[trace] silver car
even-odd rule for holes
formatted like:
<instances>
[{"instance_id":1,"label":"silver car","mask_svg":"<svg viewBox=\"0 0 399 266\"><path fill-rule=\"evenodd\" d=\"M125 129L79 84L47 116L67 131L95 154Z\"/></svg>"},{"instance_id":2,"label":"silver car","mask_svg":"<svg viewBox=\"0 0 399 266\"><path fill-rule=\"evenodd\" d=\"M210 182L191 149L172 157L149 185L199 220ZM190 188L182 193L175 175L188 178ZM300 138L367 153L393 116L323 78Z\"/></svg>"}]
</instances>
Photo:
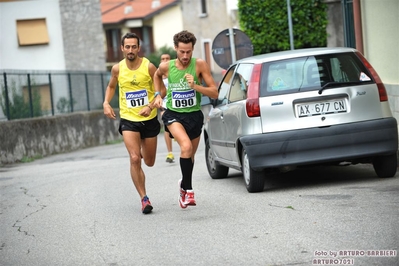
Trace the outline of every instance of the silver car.
<instances>
[{"instance_id":1,"label":"silver car","mask_svg":"<svg viewBox=\"0 0 399 266\"><path fill-rule=\"evenodd\" d=\"M398 132L396 119L392 116L385 87L376 72L360 52L351 48L312 48L272 53L250 57L238 61L227 70L219 86L219 98L214 100L204 127L204 137L206 145L206 159L208 171L211 177L215 179L227 177L230 167L242 171L248 192L263 192L266 175L272 171L287 171L303 166L341 164L372 163L378 177L394 177L397 168Z\"/></svg>"}]
</instances>

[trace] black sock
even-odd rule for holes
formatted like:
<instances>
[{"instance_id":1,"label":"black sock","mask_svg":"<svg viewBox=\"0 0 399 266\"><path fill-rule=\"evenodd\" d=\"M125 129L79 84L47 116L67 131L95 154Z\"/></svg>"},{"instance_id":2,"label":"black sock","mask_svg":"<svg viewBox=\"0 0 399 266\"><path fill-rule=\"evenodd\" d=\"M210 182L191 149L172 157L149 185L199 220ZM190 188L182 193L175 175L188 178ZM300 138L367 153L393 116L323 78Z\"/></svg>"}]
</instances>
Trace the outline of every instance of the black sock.
<instances>
[{"instance_id":1,"label":"black sock","mask_svg":"<svg viewBox=\"0 0 399 266\"><path fill-rule=\"evenodd\" d=\"M185 190L191 190L192 188L192 177L193 165L194 165L191 159L192 158L180 158L180 162L182 177L183 175L181 187Z\"/></svg>"}]
</instances>

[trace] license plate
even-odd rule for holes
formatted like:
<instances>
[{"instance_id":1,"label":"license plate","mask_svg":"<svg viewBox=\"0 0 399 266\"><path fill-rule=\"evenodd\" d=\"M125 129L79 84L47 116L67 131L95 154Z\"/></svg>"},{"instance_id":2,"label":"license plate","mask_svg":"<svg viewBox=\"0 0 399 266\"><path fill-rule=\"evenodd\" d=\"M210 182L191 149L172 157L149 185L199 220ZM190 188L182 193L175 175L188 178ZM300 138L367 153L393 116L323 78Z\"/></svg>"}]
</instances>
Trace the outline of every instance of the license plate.
<instances>
[{"instance_id":1,"label":"license plate","mask_svg":"<svg viewBox=\"0 0 399 266\"><path fill-rule=\"evenodd\" d=\"M321 102L298 104L296 106L298 117L305 117L330 114L343 113L347 112L347 108L345 99L341 99L339 100L334 100Z\"/></svg>"}]
</instances>

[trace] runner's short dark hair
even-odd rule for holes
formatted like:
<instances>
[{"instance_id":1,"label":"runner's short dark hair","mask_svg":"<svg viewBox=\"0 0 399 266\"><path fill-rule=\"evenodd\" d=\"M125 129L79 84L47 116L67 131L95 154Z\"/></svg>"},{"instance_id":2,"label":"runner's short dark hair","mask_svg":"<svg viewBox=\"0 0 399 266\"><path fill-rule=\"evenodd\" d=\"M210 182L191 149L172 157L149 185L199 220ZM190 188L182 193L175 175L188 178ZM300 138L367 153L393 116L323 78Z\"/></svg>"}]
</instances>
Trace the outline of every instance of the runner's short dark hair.
<instances>
[{"instance_id":1,"label":"runner's short dark hair","mask_svg":"<svg viewBox=\"0 0 399 266\"><path fill-rule=\"evenodd\" d=\"M140 46L140 40L138 36L134 33L127 33L122 37L121 44L123 47L124 45L125 38L126 39L136 38L137 40L138 46Z\"/></svg>"},{"instance_id":2,"label":"runner's short dark hair","mask_svg":"<svg viewBox=\"0 0 399 266\"><path fill-rule=\"evenodd\" d=\"M184 30L180 32L175 34L173 38L173 40L175 47L177 47L179 42L186 43L184 44L192 43L193 47L196 43L196 38L193 33L186 31L188 30Z\"/></svg>"}]
</instances>

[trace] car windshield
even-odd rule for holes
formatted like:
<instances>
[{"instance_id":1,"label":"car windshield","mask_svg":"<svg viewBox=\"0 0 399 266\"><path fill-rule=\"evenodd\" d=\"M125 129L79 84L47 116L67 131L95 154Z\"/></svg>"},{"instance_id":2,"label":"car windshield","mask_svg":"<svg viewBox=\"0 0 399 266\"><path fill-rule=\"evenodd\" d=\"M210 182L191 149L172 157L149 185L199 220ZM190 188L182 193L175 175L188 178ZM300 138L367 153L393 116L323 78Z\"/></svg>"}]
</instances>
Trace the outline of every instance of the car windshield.
<instances>
[{"instance_id":1,"label":"car windshield","mask_svg":"<svg viewBox=\"0 0 399 266\"><path fill-rule=\"evenodd\" d=\"M316 56L304 57L265 63L262 68L261 87L261 96L291 93L301 91L318 90L327 84L329 88L347 85L354 85L372 82L370 74L357 57L352 53L344 53L340 54L332 54L320 56Z\"/></svg>"}]
</instances>

